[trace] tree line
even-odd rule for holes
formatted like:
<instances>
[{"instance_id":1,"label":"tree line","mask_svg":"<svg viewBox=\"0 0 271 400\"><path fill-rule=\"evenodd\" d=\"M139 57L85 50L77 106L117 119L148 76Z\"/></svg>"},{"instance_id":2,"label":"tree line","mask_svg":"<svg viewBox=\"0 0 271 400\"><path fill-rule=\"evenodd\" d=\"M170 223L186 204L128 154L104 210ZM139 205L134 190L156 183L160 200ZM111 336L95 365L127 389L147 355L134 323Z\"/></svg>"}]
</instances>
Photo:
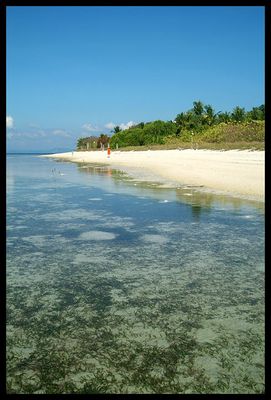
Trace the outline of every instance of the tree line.
<instances>
[{"instance_id":1,"label":"tree line","mask_svg":"<svg viewBox=\"0 0 271 400\"><path fill-rule=\"evenodd\" d=\"M191 135L197 135L202 134L209 129L218 125L230 124L233 125L248 124L257 121L265 121L265 106L254 107L248 111L238 105L230 112L215 111L213 107L200 101L194 101L192 108L187 111L177 114L174 120L168 121L157 120L150 122L141 122L130 127L130 128L123 130L118 126L114 126L111 137L105 134L101 134L100 137L93 137L79 138L77 144L77 149L85 149L87 150L101 148L110 143L111 148L130 146L139 146L153 144L161 144L165 143L165 138L172 137L186 138Z\"/></svg>"},{"instance_id":2,"label":"tree line","mask_svg":"<svg viewBox=\"0 0 271 400\"><path fill-rule=\"evenodd\" d=\"M197 132L207 127L215 125L221 123L236 123L249 122L257 120L265 120L265 106L253 107L251 111L246 112L244 108L237 106L230 112L223 112L221 111L215 112L214 108L210 105L205 105L200 101L193 101L193 108L185 112L178 114L175 119L176 125L177 123L179 134L183 128L193 130Z\"/></svg>"}]
</instances>

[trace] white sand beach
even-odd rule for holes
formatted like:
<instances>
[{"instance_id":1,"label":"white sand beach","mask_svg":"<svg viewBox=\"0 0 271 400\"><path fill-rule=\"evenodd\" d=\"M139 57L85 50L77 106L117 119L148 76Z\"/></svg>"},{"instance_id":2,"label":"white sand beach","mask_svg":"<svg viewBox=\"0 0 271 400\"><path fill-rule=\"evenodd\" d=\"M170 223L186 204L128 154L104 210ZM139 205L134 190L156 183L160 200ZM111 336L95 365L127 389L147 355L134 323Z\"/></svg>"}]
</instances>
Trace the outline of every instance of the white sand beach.
<instances>
[{"instance_id":1,"label":"white sand beach","mask_svg":"<svg viewBox=\"0 0 271 400\"><path fill-rule=\"evenodd\" d=\"M209 190L264 202L264 151L235 150L225 151L203 150L194 150L187 150L111 151L109 159L106 151L74 152L47 155L45 156L75 162L99 163L109 165L113 168L123 170L140 180L146 180L159 181L164 183L199 186L204 190Z\"/></svg>"}]
</instances>

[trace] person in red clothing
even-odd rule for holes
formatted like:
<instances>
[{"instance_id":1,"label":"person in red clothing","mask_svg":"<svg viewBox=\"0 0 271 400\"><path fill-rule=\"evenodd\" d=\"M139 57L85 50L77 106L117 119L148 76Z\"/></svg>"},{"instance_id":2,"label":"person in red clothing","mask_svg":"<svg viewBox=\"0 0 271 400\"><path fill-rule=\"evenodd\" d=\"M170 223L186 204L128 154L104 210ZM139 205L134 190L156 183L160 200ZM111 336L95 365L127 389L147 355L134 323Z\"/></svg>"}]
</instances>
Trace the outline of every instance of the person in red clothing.
<instances>
[{"instance_id":1,"label":"person in red clothing","mask_svg":"<svg viewBox=\"0 0 271 400\"><path fill-rule=\"evenodd\" d=\"M110 154L111 150L110 152L110 147L108 143L107 153L107 157L110 158Z\"/></svg>"}]
</instances>

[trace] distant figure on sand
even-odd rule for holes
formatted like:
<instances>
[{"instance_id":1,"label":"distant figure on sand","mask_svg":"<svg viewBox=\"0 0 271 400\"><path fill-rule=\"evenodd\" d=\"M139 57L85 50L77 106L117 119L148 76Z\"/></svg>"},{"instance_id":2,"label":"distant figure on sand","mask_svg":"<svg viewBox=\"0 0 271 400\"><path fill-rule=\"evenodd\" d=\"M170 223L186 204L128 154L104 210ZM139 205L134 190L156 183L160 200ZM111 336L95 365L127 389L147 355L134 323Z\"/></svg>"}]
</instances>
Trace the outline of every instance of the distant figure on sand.
<instances>
[{"instance_id":1,"label":"distant figure on sand","mask_svg":"<svg viewBox=\"0 0 271 400\"><path fill-rule=\"evenodd\" d=\"M107 156L109 159L110 157L110 147L108 143Z\"/></svg>"}]
</instances>

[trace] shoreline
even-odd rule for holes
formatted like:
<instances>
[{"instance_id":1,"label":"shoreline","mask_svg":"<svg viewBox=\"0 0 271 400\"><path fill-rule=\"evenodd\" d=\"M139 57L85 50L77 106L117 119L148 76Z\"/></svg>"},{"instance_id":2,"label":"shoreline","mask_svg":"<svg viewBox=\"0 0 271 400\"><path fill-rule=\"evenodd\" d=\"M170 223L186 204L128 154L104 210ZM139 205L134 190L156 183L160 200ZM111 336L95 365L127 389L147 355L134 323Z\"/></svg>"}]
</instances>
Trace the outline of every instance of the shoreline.
<instances>
[{"instance_id":1,"label":"shoreline","mask_svg":"<svg viewBox=\"0 0 271 400\"><path fill-rule=\"evenodd\" d=\"M143 181L148 180L160 182L171 185L191 185L200 190L216 192L227 195L240 197L257 201L264 202L264 151L234 150L221 151L213 150L157 150L135 151L111 151L109 159L106 151L98 151L82 152L78 151L63 153L43 155L39 157L55 158L64 161L105 164L112 167L126 172L135 178Z\"/></svg>"}]
</instances>

